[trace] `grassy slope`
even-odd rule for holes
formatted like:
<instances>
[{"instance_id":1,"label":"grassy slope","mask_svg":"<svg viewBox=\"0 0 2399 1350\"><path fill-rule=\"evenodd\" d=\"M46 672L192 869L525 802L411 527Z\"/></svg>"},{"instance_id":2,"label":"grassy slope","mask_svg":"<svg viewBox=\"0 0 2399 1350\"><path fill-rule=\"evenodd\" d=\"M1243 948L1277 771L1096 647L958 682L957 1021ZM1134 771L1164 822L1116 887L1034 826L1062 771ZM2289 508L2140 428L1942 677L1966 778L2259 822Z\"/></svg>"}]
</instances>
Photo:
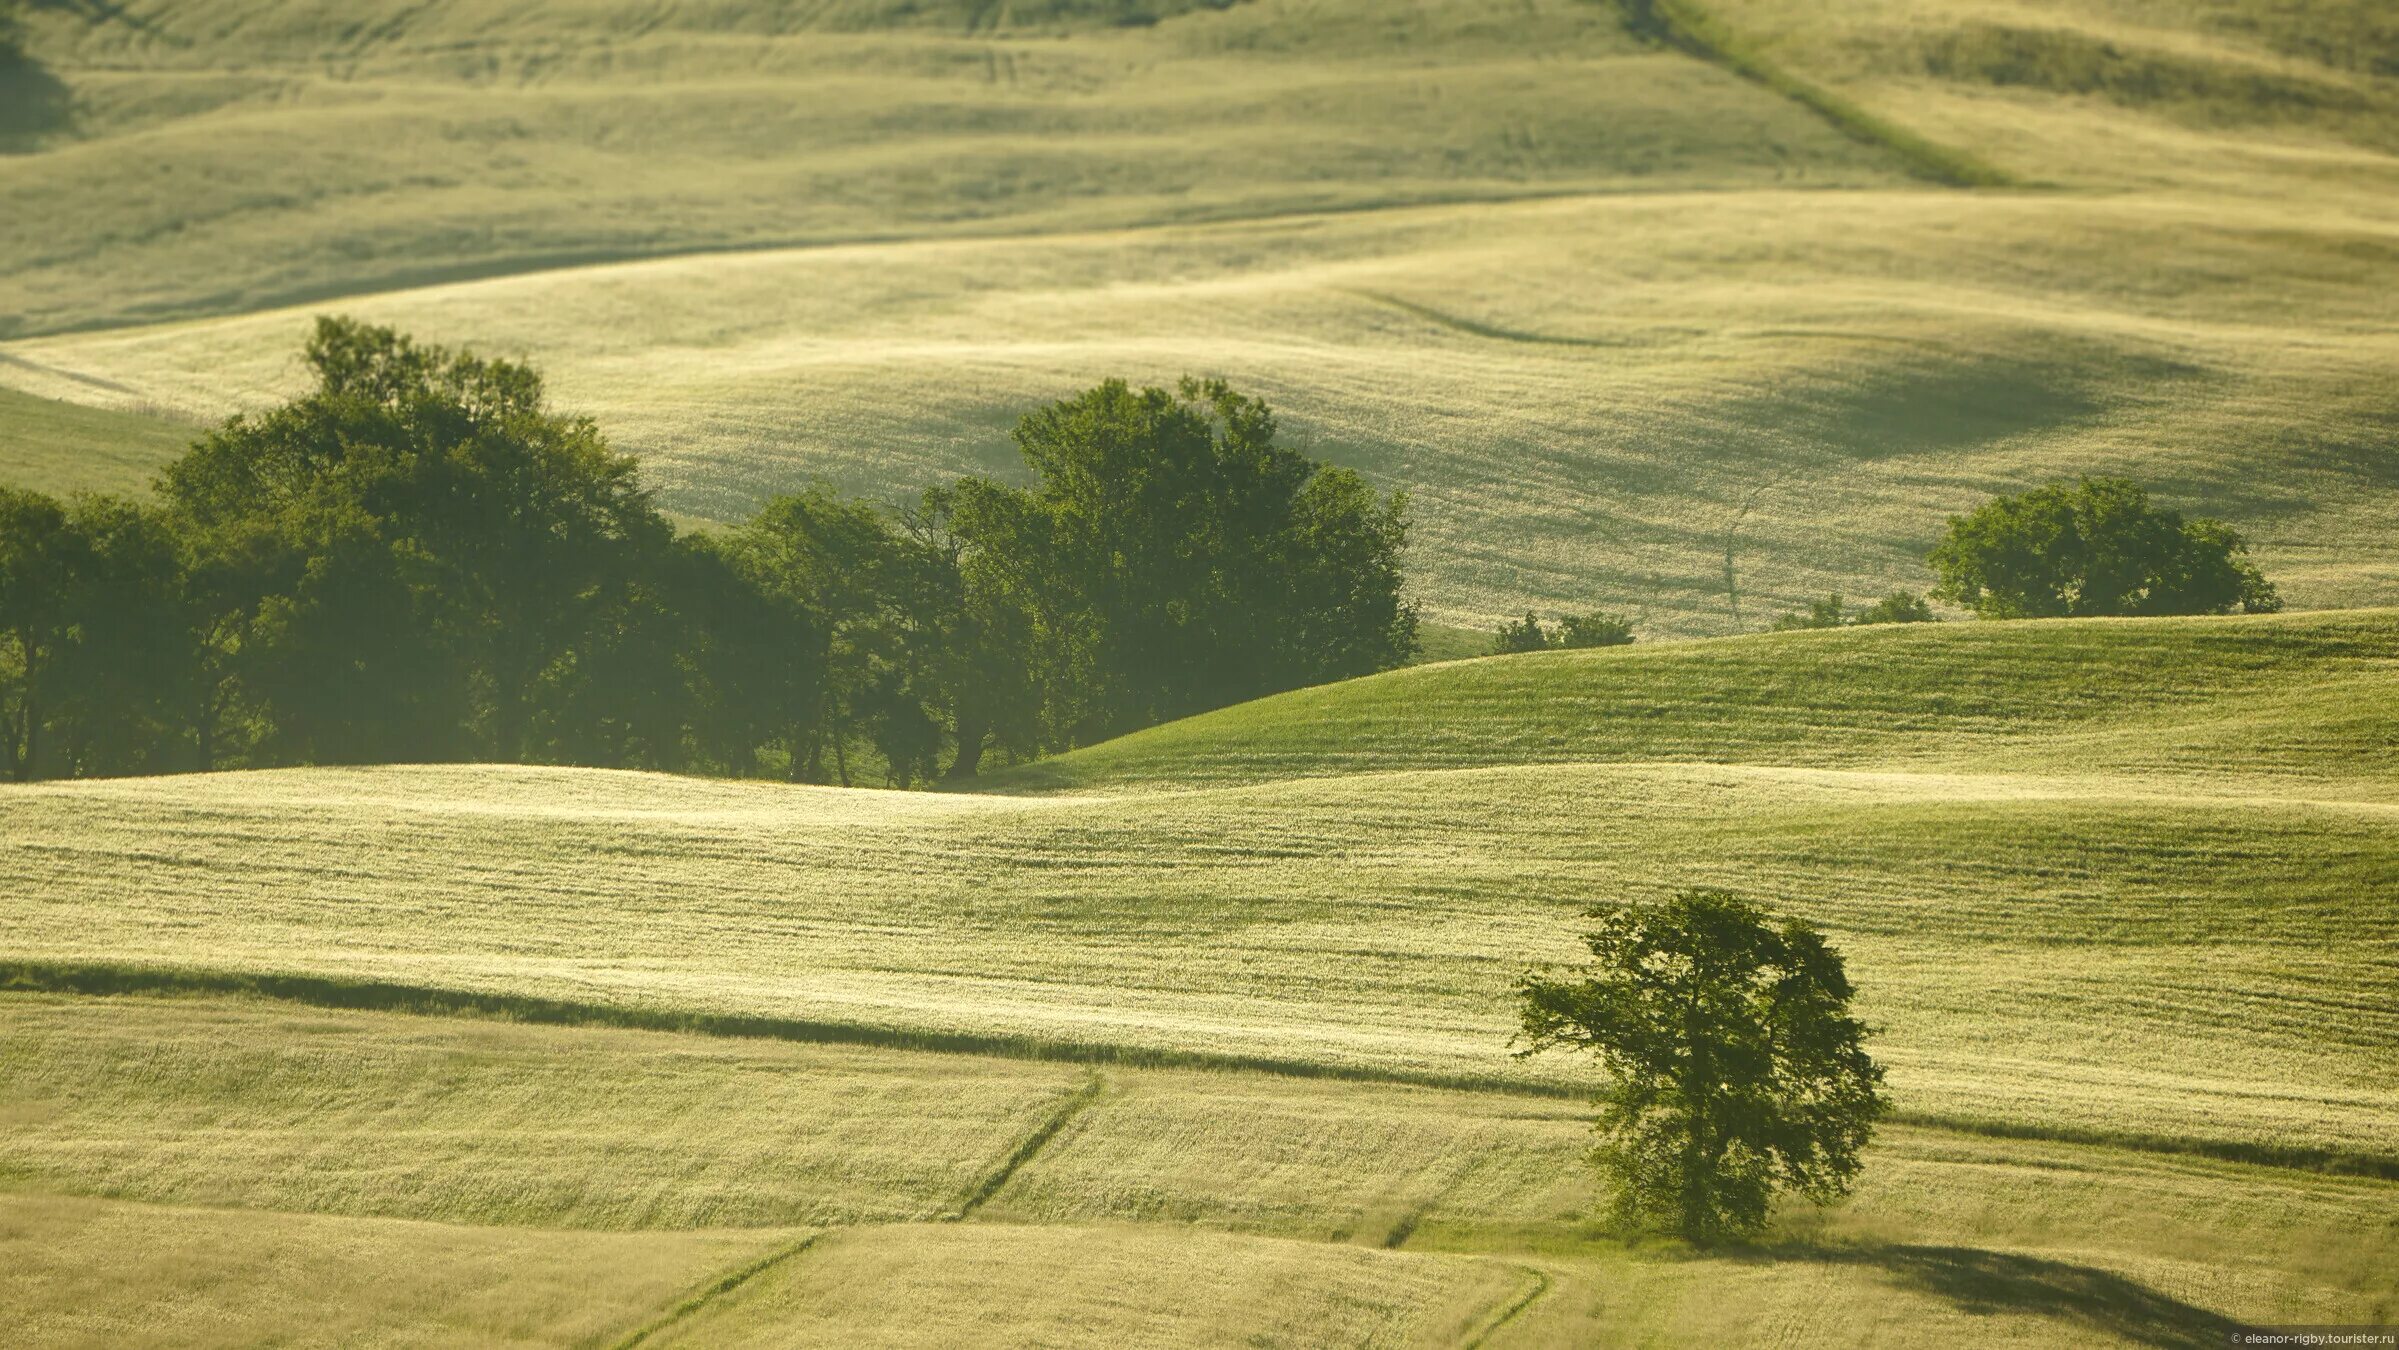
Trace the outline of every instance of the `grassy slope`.
<instances>
[{"instance_id":1,"label":"grassy slope","mask_svg":"<svg viewBox=\"0 0 2399 1350\"><path fill-rule=\"evenodd\" d=\"M1661 644L1429 666L1289 693L1169 724L995 776L992 786L1016 790L1216 785L1305 776L1548 763L1649 762L2179 775L2187 778L2337 783L2339 795L2389 801L2399 780L2393 680L2399 679L2399 612L2384 610L2251 617L1911 625Z\"/></svg>"},{"instance_id":2,"label":"grassy slope","mask_svg":"<svg viewBox=\"0 0 2399 1350\"><path fill-rule=\"evenodd\" d=\"M531 1343L563 1335L539 1273L593 1251L579 1231L750 1228L718 1269L736 1274L819 1227L829 1235L698 1301L631 1295L582 1314L708 1343L806 1337L824 1321L886 1344L934 1344L1002 1308L1018 1342L1220 1339L1460 1343L1522 1303L1491 1344L1705 1342L1771 1323L1797 1343L1920 1343L1928 1328L1987 1343L2218 1344L2231 1323L2386 1319L2396 1310L2392 1189L2395 1160L2399 870L2382 680L2399 619L2376 614L1817 633L1421 668L1228 713L1061 762L1082 792L1043 796L846 792L564 770L435 767L252 774L0 789L0 962L19 980L132 990L167 968L201 991L279 972L342 980L290 993L376 1011L136 996L0 994L0 1186L11 1242L82 1244L101 1222L150 1234L99 1267L156 1302L90 1301L53 1262L0 1290L46 1328L140 1319L167 1338L215 1325L236 1290L252 1326L379 1324L424 1340L487 1307ZM1525 961L1565 957L1581 903L1713 879L1822 921L1847 953L1906 1123L1886 1133L1856 1203L1824 1219L1792 1214L1763 1254L1667 1261L1591 1232L1573 1063L1507 1060L1507 982ZM385 1253L430 1234L529 1275L521 1306L437 1300L452 1265L388 1290L321 1265L219 1268L218 1243ZM408 1016L409 1006L549 1018L746 1017L747 1039ZM1235 1271L1277 1271L1264 1301L1213 1294ZM684 1271L646 1237L606 1258ZM910 1041L1017 1051L1005 1060L897 1047ZM1394 703L1414 709L1423 735L1378 733ZM1409 1248L1403 1259L1290 1242Z\"/></svg>"},{"instance_id":3,"label":"grassy slope","mask_svg":"<svg viewBox=\"0 0 2399 1350\"><path fill-rule=\"evenodd\" d=\"M570 1347L588 1345L754 1250L767 1236L753 1233L559 1233L236 1210L201 1210L0 1191L0 1295L12 1345L51 1347L428 1346Z\"/></svg>"},{"instance_id":4,"label":"grassy slope","mask_svg":"<svg viewBox=\"0 0 2399 1350\"><path fill-rule=\"evenodd\" d=\"M1807 5L1761 0L1707 7L1754 55L1876 115L1977 152L2040 189L1969 194L1909 180L1900 161L1719 65L1629 40L1606 5L1547 0L1500 20L1479 4L1264 0L1131 29L1031 19L991 32L942 9L895 29L841 6L835 25L765 35L743 5L686 10L634 37L609 3L548 5L524 20L455 0L373 30L346 29L300 1L210 0L89 27L45 10L35 44L76 97L80 131L0 165L0 188L125 224L58 247L35 209L15 253L27 331L197 308L214 314L443 273L774 240L889 240L560 270L342 300L341 308L540 359L562 395L647 456L670 507L721 518L812 474L883 494L964 469L1012 467L1003 429L1016 410L1102 375L1219 371L1269 393L1310 447L1417 493L1417 575L1436 615L1477 626L1527 605L1634 609L1653 635L1751 628L1809 593L1923 584L1921 556L1944 516L1996 490L2078 470L2126 471L2249 529L2299 604L2386 603L2399 596L2389 460L2394 164L2392 79L2302 35L2372 22L2373 5L2315 0L2301 26L2262 0L2225 0L2182 18L2165 5ZM12 342L1 380L55 397L140 399L207 416L289 392L305 310ZM192 168L191 194L102 202L159 156ZM241 166L326 159L301 200ZM1274 212L1464 198L1475 204L1273 217Z\"/></svg>"},{"instance_id":5,"label":"grassy slope","mask_svg":"<svg viewBox=\"0 0 2399 1350\"><path fill-rule=\"evenodd\" d=\"M40 151L0 176L0 200L27 203L0 248L27 263L7 323L19 333L253 307L281 296L355 293L447 274L521 270L566 259L788 242L1075 227L1625 185L1888 181L1873 152L1782 111L1771 94L1632 42L1609 7L1576 0L1532 0L1501 16L1462 0L1391 7L1301 0L1200 7L1151 27L1111 24L1102 17L1043 19L1038 5L977 5L728 3L660 10L624 0L570 0L533 7L445 0L366 26L332 0L137 2L103 20L36 14L34 51L61 89L55 126L26 138ZM75 239L47 238L40 219L64 211L97 223ZM171 175L173 197L135 190L149 173Z\"/></svg>"},{"instance_id":6,"label":"grassy slope","mask_svg":"<svg viewBox=\"0 0 2399 1350\"><path fill-rule=\"evenodd\" d=\"M0 796L0 882L20 897L6 957L293 973L672 1012L796 1019L897 1034L969 1033L1087 1053L1197 1054L1373 1075L1567 1085L1574 1067L1505 1058L1507 982L1525 959L1567 955L1575 910L1592 899L1721 880L1823 921L1853 956L1909 1109L1924 1115L2191 1141L2196 1146L2385 1154L2399 1105L2391 1090L2394 844L2383 676L2393 620L2367 616L1814 634L1418 669L1338 688L1288 722L1266 703L1158 735L1061 761L1063 772L1171 763L1177 736L1224 747L1192 754L1192 781L1379 767L1392 772L1046 799L838 792L528 768L389 769L38 786ZM1401 770L1450 746L1486 744L1527 759L1614 758L1640 762ZM1971 670L1996 642L2027 675L2017 696L1938 676L1943 655ZM1425 725L1362 759L1395 689ZM1611 677L1649 672L1632 714L1608 710ZM2289 716L2227 716L2227 703L2260 688ZM1549 745L1559 709L1592 743ZM1556 675L1553 698L1518 681Z\"/></svg>"},{"instance_id":7,"label":"grassy slope","mask_svg":"<svg viewBox=\"0 0 2399 1350\"><path fill-rule=\"evenodd\" d=\"M735 1273L812 1232L825 1235L666 1325L667 1343L777 1344L835 1333L846 1342L949 1345L970 1324L989 1342L1453 1343L1545 1283L1512 1344L1706 1342L1770 1320L1795 1342L1921 1344L1928 1334L1986 1342L2196 1344L2231 1312L2266 1321L2338 1321L2393 1309L2393 1183L1901 1128L1885 1133L1859 1196L1829 1219L1787 1226L1774 1259L1658 1260L1593 1235L1577 1108L1501 1095L1205 1073L1102 1069L1098 1094L1006 1176L965 1224L942 1220L957 1195L907 1150L846 1137L847 1166L809 1136L828 1104L854 1119L957 1089L960 1117L1002 1102L979 1137L909 1131L915 1150L991 1174L1023 1126L1013 1102L1056 1099L1084 1071L1023 1061L483 1023L194 1000L70 1000L16 993L0 999L0 1105L13 1126L0 1143L0 1232L32 1261L9 1287L12 1305L48 1344L65 1328L140 1327L156 1338L245 1331L329 1342L366 1319L399 1343L508 1328L526 1344L621 1332L702 1280L691 1259ZM659 1266L568 1319L542 1302L568 1261ZM738 1209L660 1211L656 1196L765 1181ZM155 1295L136 1310L94 1284L142 1268ZM412 1262L409 1281L357 1281L342 1261ZM538 1150L544 1180L521 1187L509 1159ZM789 1162L757 1151L752 1139L792 1140L803 1152ZM296 1316L291 1280L312 1277L311 1318ZM437 1213L473 1227L359 1215ZM856 1205L862 1188L920 1206ZM659 1233L679 1221L760 1226ZM356 1083L326 1070L336 1060L365 1066ZM420 1290L474 1289L444 1307ZM843 1104L862 1079L882 1090Z\"/></svg>"},{"instance_id":8,"label":"grassy slope","mask_svg":"<svg viewBox=\"0 0 2399 1350\"><path fill-rule=\"evenodd\" d=\"M157 468L187 448L197 432L194 427L165 417L108 410L0 389L0 486L27 488L61 496L83 491L138 494L146 489Z\"/></svg>"}]
</instances>

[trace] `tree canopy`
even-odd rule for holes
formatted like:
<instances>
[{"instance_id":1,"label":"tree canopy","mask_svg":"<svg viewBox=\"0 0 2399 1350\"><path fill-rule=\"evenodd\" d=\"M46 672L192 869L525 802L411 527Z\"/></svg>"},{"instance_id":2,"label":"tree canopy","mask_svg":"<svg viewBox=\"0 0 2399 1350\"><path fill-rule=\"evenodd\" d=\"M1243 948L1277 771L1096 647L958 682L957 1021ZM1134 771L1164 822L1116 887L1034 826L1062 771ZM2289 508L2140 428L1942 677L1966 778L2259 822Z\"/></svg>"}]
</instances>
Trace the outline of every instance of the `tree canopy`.
<instances>
[{"instance_id":1,"label":"tree canopy","mask_svg":"<svg viewBox=\"0 0 2399 1350\"><path fill-rule=\"evenodd\" d=\"M318 388L260 417L235 418L165 470L161 487L213 603L212 660L235 666L261 724L265 752L280 763L579 756L587 728L563 724L604 632L622 622L637 574L672 534L640 485L634 461L609 449L592 423L547 411L539 376L527 366L419 345L389 330L325 318L306 348Z\"/></svg>"},{"instance_id":2,"label":"tree canopy","mask_svg":"<svg viewBox=\"0 0 2399 1350\"><path fill-rule=\"evenodd\" d=\"M1947 534L1929 557L1940 582L1932 593L1987 618L2025 618L2273 612L2281 606L2276 590L2246 558L2246 543L2236 531L2216 519L2185 519L2172 510L2153 507L2142 487L2123 479L2083 477L2073 485L2055 484L1992 500L1968 515L1950 518Z\"/></svg>"},{"instance_id":3,"label":"tree canopy","mask_svg":"<svg viewBox=\"0 0 2399 1350\"><path fill-rule=\"evenodd\" d=\"M968 587L986 604L1013 607L1024 616L1029 668L1043 708L1040 738L1050 745L1076 744L1278 690L1379 670L1404 661L1415 649L1417 614L1403 594L1399 559L1407 534L1405 494L1380 497L1354 472L1317 463L1275 441L1277 425L1267 406L1216 381L1185 379L1175 392L1112 381L1023 418L1015 439L1036 480L1025 489L969 478L943 500Z\"/></svg>"},{"instance_id":4,"label":"tree canopy","mask_svg":"<svg viewBox=\"0 0 2399 1350\"><path fill-rule=\"evenodd\" d=\"M1601 1143L1593 1155L1609 1184L1614 1217L1629 1226L1670 1228L1699 1243L1754 1233L1764 1224L1773 1192L1786 1188L1823 1203L1846 1194L1875 1121L1887 1111L1882 1069L1864 1051L1865 1027L1847 1010L1853 992L1841 958L1814 927L1795 918L1774 922L1758 908L1724 891L1703 888L1656 906L1629 905L1592 911L1600 925L1585 939L1595 964L1578 980L1528 975L1521 982L1522 1056L1562 1048L1593 1053L1612 1079L1598 1097Z\"/></svg>"}]
</instances>

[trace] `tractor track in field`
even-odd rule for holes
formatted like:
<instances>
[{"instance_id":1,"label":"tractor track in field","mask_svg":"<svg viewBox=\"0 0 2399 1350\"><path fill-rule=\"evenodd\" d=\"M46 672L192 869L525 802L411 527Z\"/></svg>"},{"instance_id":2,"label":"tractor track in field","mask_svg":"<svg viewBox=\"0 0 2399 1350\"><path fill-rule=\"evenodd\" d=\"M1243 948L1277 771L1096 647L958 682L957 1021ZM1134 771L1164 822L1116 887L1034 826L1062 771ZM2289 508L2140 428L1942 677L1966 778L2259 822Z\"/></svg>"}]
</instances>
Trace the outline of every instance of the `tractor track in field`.
<instances>
[{"instance_id":1,"label":"tractor track in field","mask_svg":"<svg viewBox=\"0 0 2399 1350\"><path fill-rule=\"evenodd\" d=\"M2023 186L2013 176L1968 151L1941 144L1883 118L1769 60L1691 0L1616 0L1625 30L1637 39L1679 52L1733 74L1807 110L1844 137L1892 156L1909 174L1921 180L1952 188L2002 188Z\"/></svg>"},{"instance_id":2,"label":"tractor track in field","mask_svg":"<svg viewBox=\"0 0 2399 1350\"><path fill-rule=\"evenodd\" d=\"M633 1350L691 1318L714 1300L735 1290L768 1270L794 1259L836 1230L829 1229L811 1233L741 1265L690 1291L661 1313L611 1344L611 1350Z\"/></svg>"},{"instance_id":3,"label":"tractor track in field","mask_svg":"<svg viewBox=\"0 0 2399 1350\"><path fill-rule=\"evenodd\" d=\"M798 1257L822 1241L847 1230L844 1225L817 1230L733 1268L686 1292L667 1308L620 1339L610 1343L612 1350L632 1350L691 1320L711 1304L745 1286L758 1277ZM941 1223L962 1223L1000 1191L1015 1174L1031 1161L1075 1118L1107 1094L1108 1083L1095 1070L1082 1084L1065 1096L1008 1154L969 1187L952 1210L933 1219Z\"/></svg>"},{"instance_id":4,"label":"tractor track in field","mask_svg":"<svg viewBox=\"0 0 2399 1350\"><path fill-rule=\"evenodd\" d=\"M947 1219L953 1222L965 1220L998 1193L1017 1172L1043 1150L1052 1139L1079 1115L1105 1095L1107 1083L1095 1070L1081 1086L1069 1094L994 1168L968 1189Z\"/></svg>"},{"instance_id":5,"label":"tractor track in field","mask_svg":"<svg viewBox=\"0 0 2399 1350\"><path fill-rule=\"evenodd\" d=\"M1470 1333L1460 1344L1460 1350L1481 1350L1489 1341L1546 1295L1554 1285L1548 1273L1530 1266L1516 1266L1519 1270L1533 1278L1532 1286L1498 1311L1496 1315L1479 1329Z\"/></svg>"}]
</instances>

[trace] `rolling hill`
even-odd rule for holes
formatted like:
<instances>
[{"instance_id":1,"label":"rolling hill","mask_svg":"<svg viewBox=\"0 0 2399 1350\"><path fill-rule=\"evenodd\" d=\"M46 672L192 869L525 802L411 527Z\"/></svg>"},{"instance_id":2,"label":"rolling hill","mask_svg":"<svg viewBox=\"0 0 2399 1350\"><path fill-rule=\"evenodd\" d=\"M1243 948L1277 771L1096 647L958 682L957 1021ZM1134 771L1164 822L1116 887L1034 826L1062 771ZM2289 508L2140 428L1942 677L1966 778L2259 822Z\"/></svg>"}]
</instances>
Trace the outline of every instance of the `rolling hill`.
<instances>
[{"instance_id":1,"label":"rolling hill","mask_svg":"<svg viewBox=\"0 0 2399 1350\"><path fill-rule=\"evenodd\" d=\"M2387 687L2399 618L2378 612L2260 619L1964 625L1800 634L1425 666L1229 710L1017 772L998 794L884 794L562 769L424 766L37 785L0 792L1 983L11 1130L0 1178L26 1195L488 1228L756 1233L731 1285L659 1334L803 1340L821 1316L897 1344L937 1341L945 1318L1021 1304L1027 1345L1072 1325L1203 1340L1298 1337L1334 1298L1359 1343L1457 1343L1537 1289L1494 1339L1705 1334L1729 1317L1799 1318L1796 1340L1842 1340L1847 1316L1894 1336L1984 1306L1980 1335L2199 1342L2233 1324L2390 1316L2399 925ZM1847 955L1902 1111L1857 1205L1785 1232L1786 1257L1661 1264L1585 1228L1576 1063L1509 1058L1509 980L1529 962L1568 959L1582 906L1719 882L1822 923ZM1189 1226L1260 1240L1361 1243L1423 1258L1385 1268L1325 1249L1213 1246ZM1159 1290L1109 1314L1060 1271L1122 1269ZM1234 1322L1207 1289L1237 1266L1289 1282ZM43 1223L101 1223L65 1200L19 1199ZM886 1326L872 1309L920 1295L942 1314Z\"/></svg>"},{"instance_id":2,"label":"rolling hill","mask_svg":"<svg viewBox=\"0 0 2399 1350\"><path fill-rule=\"evenodd\" d=\"M1653 1345L2223 1345L2243 1327L2399 1320L2399 143L2399 21L2374 0L498 0L49 0L24 7L27 61L0 70L0 483L132 493L203 424L295 393L310 317L333 310L538 364L560 406L595 417L684 524L726 521L811 478L887 498L965 471L1013 475L1016 415L1103 378L1220 374L1273 401L1291 442L1414 497L1411 576L1446 657L1526 606L1633 614L1635 647L1434 663L1219 710L934 794L841 790L555 767L418 764L0 786L0 1327L30 1345ZM1712 883L1818 922L1844 953L1897 1104L1849 1204L1782 1211L1762 1244L1722 1252L1625 1239L1593 1223L1585 1063L1511 1057L1513 980L1571 958L1587 907ZM2122 473L2248 532L2292 614L1755 632L1809 596L1918 586L1943 517L2001 491L2082 472Z\"/></svg>"},{"instance_id":3,"label":"rolling hill","mask_svg":"<svg viewBox=\"0 0 2399 1350\"><path fill-rule=\"evenodd\" d=\"M2248 530L2295 605L2399 601L2391 494L2396 80L2374 60L2379 8L2361 0L1942 4L1665 3L1263 0L1227 5L501 6L446 0L370 25L304 0L210 0L32 15L57 114L0 163L4 383L45 397L211 418L291 393L309 313L331 308L538 361L560 397L642 455L671 510L721 520L810 477L893 496L961 471L1014 469L1004 429L1026 407L1111 375L1223 374L1270 397L1300 444L1416 494L1418 583L1435 618L1475 627L1527 606L1629 609L1658 635L1748 630L1809 594L1915 585L1943 517L1993 492L2082 471L2124 472Z\"/></svg>"}]
</instances>

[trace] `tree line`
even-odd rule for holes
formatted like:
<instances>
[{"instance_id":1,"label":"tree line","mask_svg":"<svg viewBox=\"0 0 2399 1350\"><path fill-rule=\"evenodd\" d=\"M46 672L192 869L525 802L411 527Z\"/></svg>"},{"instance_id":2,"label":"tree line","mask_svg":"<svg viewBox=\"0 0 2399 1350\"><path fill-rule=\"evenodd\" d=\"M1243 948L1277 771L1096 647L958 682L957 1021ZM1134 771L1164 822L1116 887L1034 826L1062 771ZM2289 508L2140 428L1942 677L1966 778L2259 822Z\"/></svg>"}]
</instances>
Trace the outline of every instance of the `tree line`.
<instances>
[{"instance_id":1,"label":"tree line","mask_svg":"<svg viewBox=\"0 0 2399 1350\"><path fill-rule=\"evenodd\" d=\"M772 499L750 520L722 532L678 531L592 422L552 411L530 366L415 342L389 329L327 317L305 348L317 387L284 406L228 421L163 470L155 502L0 491L0 768L17 779L307 764L476 760L633 767L908 786L1069 747L1234 701L1401 664L1415 650L1417 611L1401 585L1408 502L1278 444L1272 412L1220 382L1186 380L1174 391L1109 382L1024 417L1014 435L1032 475L1024 487L969 476L889 510L818 487Z\"/></svg>"}]
</instances>

